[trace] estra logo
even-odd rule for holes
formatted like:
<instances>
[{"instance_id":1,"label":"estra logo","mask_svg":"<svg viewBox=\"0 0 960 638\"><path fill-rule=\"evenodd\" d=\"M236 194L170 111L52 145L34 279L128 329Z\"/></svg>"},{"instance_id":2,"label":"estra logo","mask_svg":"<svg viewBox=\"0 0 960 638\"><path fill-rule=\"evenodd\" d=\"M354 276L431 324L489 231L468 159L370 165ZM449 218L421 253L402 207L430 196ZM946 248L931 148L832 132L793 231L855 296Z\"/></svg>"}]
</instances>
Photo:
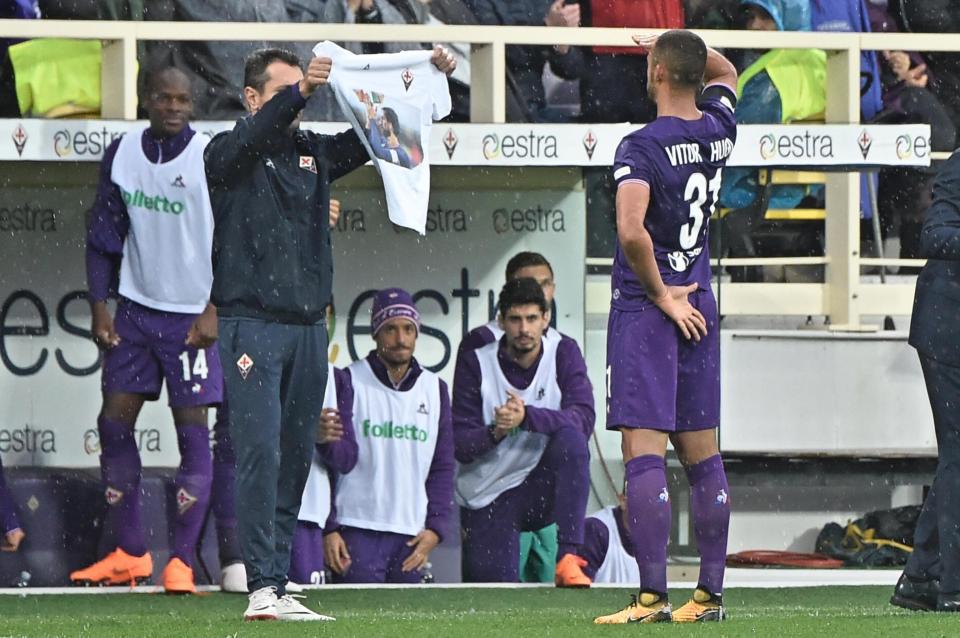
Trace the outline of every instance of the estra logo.
<instances>
[{"instance_id":1,"label":"estra logo","mask_svg":"<svg viewBox=\"0 0 960 638\"><path fill-rule=\"evenodd\" d=\"M110 143L122 136L124 132L108 130L105 126L99 130L89 131L72 131L68 129L61 129L54 134L53 141L54 152L59 158L72 156L85 157L100 157Z\"/></svg>"},{"instance_id":2,"label":"estra logo","mask_svg":"<svg viewBox=\"0 0 960 638\"><path fill-rule=\"evenodd\" d=\"M776 135L770 132L759 139L759 152L762 160L792 159L816 161L834 158L834 145L832 135L823 133L814 133L809 129L805 129L796 133Z\"/></svg>"},{"instance_id":3,"label":"estra logo","mask_svg":"<svg viewBox=\"0 0 960 638\"><path fill-rule=\"evenodd\" d=\"M930 143L928 138L921 136L913 136L908 134L904 134L897 137L895 144L895 151L898 159L905 160L914 157L921 159L928 157L930 153Z\"/></svg>"},{"instance_id":4,"label":"estra logo","mask_svg":"<svg viewBox=\"0 0 960 638\"><path fill-rule=\"evenodd\" d=\"M556 159L558 155L558 143L555 135L538 135L532 130L527 133L519 135L500 135L496 133L489 133L482 138L482 155L487 160L492 160L502 157L506 159Z\"/></svg>"}]
</instances>

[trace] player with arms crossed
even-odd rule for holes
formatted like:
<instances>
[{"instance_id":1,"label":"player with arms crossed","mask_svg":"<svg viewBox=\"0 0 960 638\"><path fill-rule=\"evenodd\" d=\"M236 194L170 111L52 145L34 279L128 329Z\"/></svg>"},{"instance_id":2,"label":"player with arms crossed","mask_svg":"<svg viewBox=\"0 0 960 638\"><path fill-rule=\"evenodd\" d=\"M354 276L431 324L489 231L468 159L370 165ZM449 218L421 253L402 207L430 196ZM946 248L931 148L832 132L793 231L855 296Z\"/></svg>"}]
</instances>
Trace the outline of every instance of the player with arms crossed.
<instances>
[{"instance_id":1,"label":"player with arms crossed","mask_svg":"<svg viewBox=\"0 0 960 638\"><path fill-rule=\"evenodd\" d=\"M736 139L735 107L737 74L731 63L691 32L679 30L634 40L649 51L648 90L658 109L657 120L623 138L614 161L618 242L612 274L612 301L608 327L607 356L608 429L620 429L625 466L628 526L635 545L641 584L640 596L621 611L595 619L597 623L722 621L722 585L730 509L727 483L715 436L719 421L719 344L717 306L711 288L706 226L717 201L722 169ZM666 553L671 523L671 507L666 481L664 456L669 438L686 470L691 487L691 507L701 560L699 583L692 599L673 614L667 598Z\"/></svg>"}]
</instances>

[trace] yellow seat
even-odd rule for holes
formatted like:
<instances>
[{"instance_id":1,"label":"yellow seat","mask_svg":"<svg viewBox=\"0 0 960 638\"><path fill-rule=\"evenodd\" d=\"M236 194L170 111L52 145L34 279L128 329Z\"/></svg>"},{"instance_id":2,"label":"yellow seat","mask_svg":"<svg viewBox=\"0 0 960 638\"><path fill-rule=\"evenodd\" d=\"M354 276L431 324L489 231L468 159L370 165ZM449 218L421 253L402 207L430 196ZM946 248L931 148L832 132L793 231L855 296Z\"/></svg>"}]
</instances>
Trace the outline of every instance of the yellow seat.
<instances>
[{"instance_id":1,"label":"yellow seat","mask_svg":"<svg viewBox=\"0 0 960 638\"><path fill-rule=\"evenodd\" d=\"M758 176L758 181L761 186L772 185L784 185L793 184L806 185L823 184L825 180L825 173L817 171L789 170L785 169L760 169ZM779 209L769 208L765 211L764 219L774 221L824 221L826 214L825 208L807 208Z\"/></svg>"}]
</instances>

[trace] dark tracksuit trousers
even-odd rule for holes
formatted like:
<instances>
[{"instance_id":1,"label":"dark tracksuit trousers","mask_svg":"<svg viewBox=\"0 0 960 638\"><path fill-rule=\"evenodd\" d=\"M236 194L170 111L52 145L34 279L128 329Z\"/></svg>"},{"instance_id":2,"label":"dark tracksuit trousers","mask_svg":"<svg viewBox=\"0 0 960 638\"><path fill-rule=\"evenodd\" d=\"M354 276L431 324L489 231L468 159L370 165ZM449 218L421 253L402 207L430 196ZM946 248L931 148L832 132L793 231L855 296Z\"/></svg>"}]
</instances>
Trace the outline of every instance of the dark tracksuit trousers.
<instances>
[{"instance_id":1,"label":"dark tracksuit trousers","mask_svg":"<svg viewBox=\"0 0 960 638\"><path fill-rule=\"evenodd\" d=\"M309 472L326 385L328 336L325 322L309 325L287 324L247 318L221 317L219 324L219 344L225 372L225 381L230 403L230 426L237 457L236 479L238 535L247 572L248 588L251 592L266 586L277 586L279 596L284 594L290 562L292 540L296 525L303 491ZM244 378L239 360L247 354L249 367Z\"/></svg>"},{"instance_id":2,"label":"dark tracksuit trousers","mask_svg":"<svg viewBox=\"0 0 960 638\"><path fill-rule=\"evenodd\" d=\"M924 502L914 535L914 549L904 571L913 579L940 579L940 591L945 594L960 594L960 368L942 363L921 354L920 360L932 409L938 446L938 464L934 481Z\"/></svg>"}]
</instances>

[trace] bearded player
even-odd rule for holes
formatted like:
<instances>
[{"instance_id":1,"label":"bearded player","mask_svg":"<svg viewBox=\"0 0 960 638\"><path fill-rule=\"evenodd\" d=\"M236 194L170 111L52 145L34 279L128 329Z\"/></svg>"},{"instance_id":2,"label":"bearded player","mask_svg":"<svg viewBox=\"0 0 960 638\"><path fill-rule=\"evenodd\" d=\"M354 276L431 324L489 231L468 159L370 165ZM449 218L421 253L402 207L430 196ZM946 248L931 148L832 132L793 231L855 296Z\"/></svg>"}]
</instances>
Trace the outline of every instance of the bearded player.
<instances>
[{"instance_id":1,"label":"bearded player","mask_svg":"<svg viewBox=\"0 0 960 638\"><path fill-rule=\"evenodd\" d=\"M648 91L658 108L657 120L623 138L614 161L618 239L612 275L612 302L608 326L607 367L608 428L621 431L625 466L628 527L635 546L641 585L639 595L623 610L594 620L599 624L718 621L723 619L722 588L730 509L727 482L717 443L719 419L719 338L717 306L710 287L711 274L707 246L707 225L719 195L721 172L735 140L736 69L690 31L677 30L634 40L649 51ZM673 613L667 597L666 569L671 510L664 460L668 440L673 443L691 485L691 508L701 561L698 585L691 600Z\"/></svg>"}]
</instances>

